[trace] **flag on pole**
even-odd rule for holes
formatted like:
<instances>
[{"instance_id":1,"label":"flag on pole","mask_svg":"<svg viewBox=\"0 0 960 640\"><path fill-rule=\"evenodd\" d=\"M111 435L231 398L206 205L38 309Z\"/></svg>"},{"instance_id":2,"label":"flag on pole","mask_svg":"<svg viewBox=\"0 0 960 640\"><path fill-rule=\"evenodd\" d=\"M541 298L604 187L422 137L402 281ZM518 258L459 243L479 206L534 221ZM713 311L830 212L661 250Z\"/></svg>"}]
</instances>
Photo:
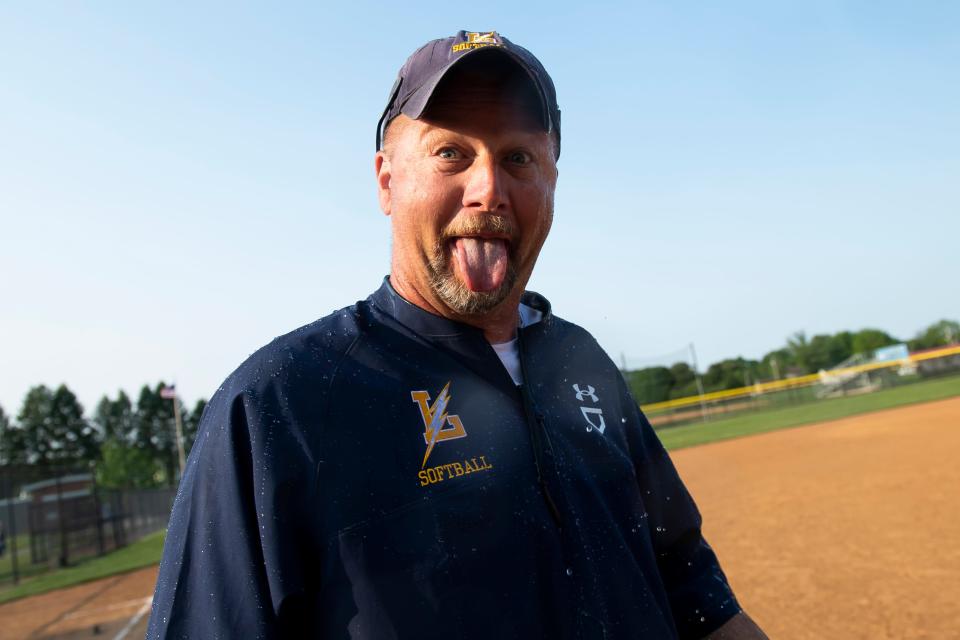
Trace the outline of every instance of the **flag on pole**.
<instances>
[{"instance_id":1,"label":"flag on pole","mask_svg":"<svg viewBox=\"0 0 960 640\"><path fill-rule=\"evenodd\" d=\"M176 391L175 386L166 386L160 389L160 397L164 399L176 399Z\"/></svg>"}]
</instances>

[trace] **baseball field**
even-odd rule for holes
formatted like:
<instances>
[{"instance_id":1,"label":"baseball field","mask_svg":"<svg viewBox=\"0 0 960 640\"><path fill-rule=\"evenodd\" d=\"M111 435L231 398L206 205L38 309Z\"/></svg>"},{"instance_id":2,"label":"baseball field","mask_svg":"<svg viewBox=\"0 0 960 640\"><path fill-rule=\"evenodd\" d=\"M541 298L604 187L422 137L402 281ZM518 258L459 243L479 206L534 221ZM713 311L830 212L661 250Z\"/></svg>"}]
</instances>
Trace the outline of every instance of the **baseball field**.
<instances>
[{"instance_id":1,"label":"baseball field","mask_svg":"<svg viewBox=\"0 0 960 640\"><path fill-rule=\"evenodd\" d=\"M772 638L803 640L842 639L887 640L960 638L960 472L960 397L685 449L672 455L703 513L705 535L715 548L742 603Z\"/></svg>"},{"instance_id":2,"label":"baseball field","mask_svg":"<svg viewBox=\"0 0 960 640\"><path fill-rule=\"evenodd\" d=\"M960 396L677 450L671 455L704 514L706 536L717 551L740 600L772 638L803 640L960 638L960 511L958 500L960 482ZM0 638L142 638L156 569L151 567L0 605Z\"/></svg>"}]
</instances>

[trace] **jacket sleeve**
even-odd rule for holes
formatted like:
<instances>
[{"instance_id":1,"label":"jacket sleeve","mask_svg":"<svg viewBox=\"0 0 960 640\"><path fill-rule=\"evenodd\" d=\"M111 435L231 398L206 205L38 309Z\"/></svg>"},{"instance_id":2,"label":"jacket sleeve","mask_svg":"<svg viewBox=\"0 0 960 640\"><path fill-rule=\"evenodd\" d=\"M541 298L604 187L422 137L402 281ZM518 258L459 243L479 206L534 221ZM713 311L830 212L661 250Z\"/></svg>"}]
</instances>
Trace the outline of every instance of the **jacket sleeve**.
<instances>
[{"instance_id":1,"label":"jacket sleeve","mask_svg":"<svg viewBox=\"0 0 960 640\"><path fill-rule=\"evenodd\" d=\"M312 476L302 448L292 432L281 395L269 385L256 390L228 380L206 408L172 510L146 638L270 638L283 636L283 603L304 590L310 558L304 557L302 539L309 527L292 524L310 497L303 480Z\"/></svg>"},{"instance_id":2,"label":"jacket sleeve","mask_svg":"<svg viewBox=\"0 0 960 640\"><path fill-rule=\"evenodd\" d=\"M739 605L715 554L701 533L702 519L694 501L684 485L667 453L621 377L620 384L622 408L627 421L627 437L649 519L649 525L657 555L657 564L668 595L676 628L681 639L703 638L721 626L741 610Z\"/></svg>"}]
</instances>

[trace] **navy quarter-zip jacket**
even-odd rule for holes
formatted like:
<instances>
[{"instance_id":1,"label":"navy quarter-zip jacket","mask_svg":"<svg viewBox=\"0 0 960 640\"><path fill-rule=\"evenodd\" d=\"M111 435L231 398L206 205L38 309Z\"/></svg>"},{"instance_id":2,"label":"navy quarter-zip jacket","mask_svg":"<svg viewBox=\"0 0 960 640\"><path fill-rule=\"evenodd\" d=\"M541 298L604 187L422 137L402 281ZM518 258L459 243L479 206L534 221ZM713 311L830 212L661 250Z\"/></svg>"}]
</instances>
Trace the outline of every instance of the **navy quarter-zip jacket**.
<instances>
[{"instance_id":1,"label":"navy quarter-zip jacket","mask_svg":"<svg viewBox=\"0 0 960 640\"><path fill-rule=\"evenodd\" d=\"M619 639L701 638L741 611L715 556L701 534L701 517L655 434L631 396L617 368L588 332L553 315L544 297L527 292L522 303L542 314L540 321L518 330L524 385L517 387L479 329L435 316L403 300L386 281L370 298L277 339L253 355L227 379L206 408L172 511L147 638L499 639Z\"/></svg>"}]
</instances>

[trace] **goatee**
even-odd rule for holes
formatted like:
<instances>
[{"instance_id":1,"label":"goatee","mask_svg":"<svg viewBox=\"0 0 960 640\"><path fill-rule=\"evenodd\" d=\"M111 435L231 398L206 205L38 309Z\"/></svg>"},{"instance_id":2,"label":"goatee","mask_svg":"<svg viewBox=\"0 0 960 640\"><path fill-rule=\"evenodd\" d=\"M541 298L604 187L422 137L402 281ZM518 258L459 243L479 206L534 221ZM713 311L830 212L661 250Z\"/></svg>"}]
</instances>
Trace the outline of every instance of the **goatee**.
<instances>
[{"instance_id":1,"label":"goatee","mask_svg":"<svg viewBox=\"0 0 960 640\"><path fill-rule=\"evenodd\" d=\"M450 255L452 242L458 237L465 236L495 235L509 237L508 251L516 232L513 223L507 218L496 215L484 214L447 227L438 239L429 257L428 264L429 283L435 294L452 310L461 315L467 316L484 314L494 309L507 298L517 282L518 276L513 253L509 252L506 272L500 285L489 291L473 291L455 274Z\"/></svg>"}]
</instances>

